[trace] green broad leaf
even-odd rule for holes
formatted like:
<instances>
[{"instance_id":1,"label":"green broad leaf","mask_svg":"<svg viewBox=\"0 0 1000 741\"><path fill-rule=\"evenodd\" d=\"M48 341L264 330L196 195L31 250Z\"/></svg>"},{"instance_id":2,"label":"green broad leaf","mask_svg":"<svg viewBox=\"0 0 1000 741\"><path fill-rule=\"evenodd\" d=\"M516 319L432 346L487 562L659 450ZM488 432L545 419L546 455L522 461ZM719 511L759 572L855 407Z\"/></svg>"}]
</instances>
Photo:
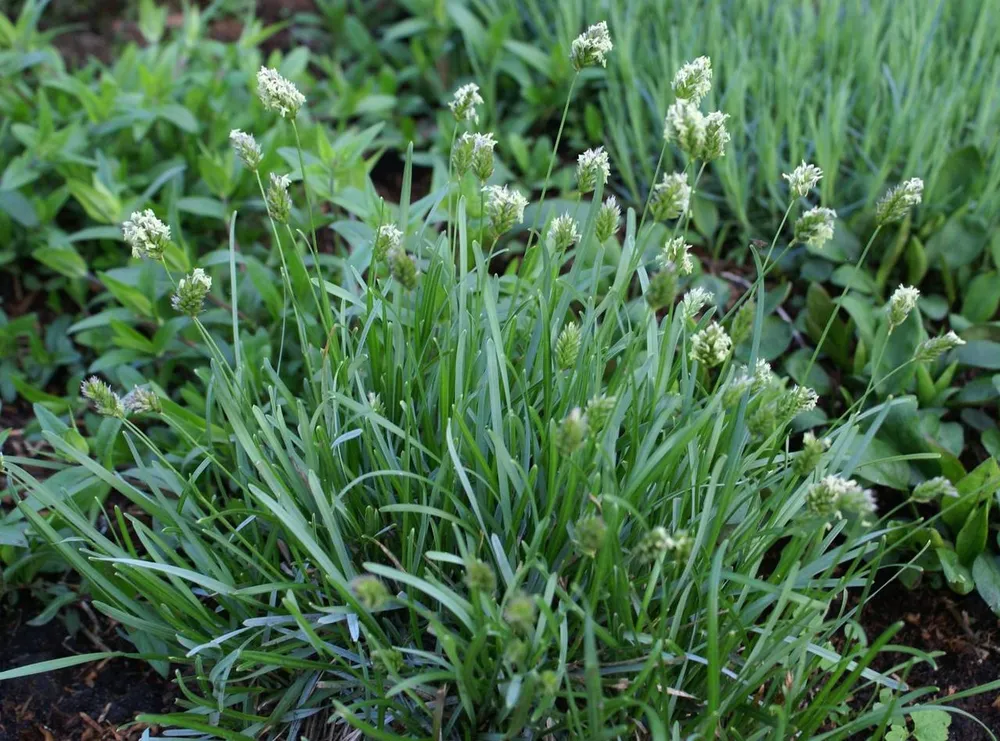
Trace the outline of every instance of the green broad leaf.
<instances>
[{"instance_id":1,"label":"green broad leaf","mask_svg":"<svg viewBox=\"0 0 1000 741\"><path fill-rule=\"evenodd\" d=\"M982 189L983 181L986 170L983 156L978 147L970 145L951 152L941 168L935 180L933 189L925 197L925 202L948 213L952 212L971 200L977 198Z\"/></svg>"},{"instance_id":2,"label":"green broad leaf","mask_svg":"<svg viewBox=\"0 0 1000 741\"><path fill-rule=\"evenodd\" d=\"M987 498L978 506L972 512L967 518L956 538L955 547L960 562L966 565L971 564L974 559L985 551L988 538L989 526L989 512L991 499Z\"/></svg>"},{"instance_id":3,"label":"green broad leaf","mask_svg":"<svg viewBox=\"0 0 1000 741\"><path fill-rule=\"evenodd\" d=\"M945 577L951 589L962 596L969 593L976 587L971 573L967 567L960 562L957 553L953 550L946 548L936 548L935 552L940 562Z\"/></svg>"},{"instance_id":4,"label":"green broad leaf","mask_svg":"<svg viewBox=\"0 0 1000 741\"><path fill-rule=\"evenodd\" d=\"M974 323L980 323L989 321L995 316L1000 305L1000 275L994 270L976 275L969 283L964 290L964 297L961 314Z\"/></svg>"},{"instance_id":5,"label":"green broad leaf","mask_svg":"<svg viewBox=\"0 0 1000 741\"><path fill-rule=\"evenodd\" d=\"M812 351L805 348L799 348L785 357L784 366L786 371L797 384L813 388L819 395L827 395L832 389L832 383L828 374L819 363L813 364L806 378L806 371L809 366Z\"/></svg>"},{"instance_id":6,"label":"green broad leaf","mask_svg":"<svg viewBox=\"0 0 1000 741\"><path fill-rule=\"evenodd\" d=\"M83 208L89 217L95 221L106 224L115 224L119 222L123 207L122 202L112 193L95 177L92 185L79 180L70 180L66 183L70 193Z\"/></svg>"},{"instance_id":7,"label":"green broad leaf","mask_svg":"<svg viewBox=\"0 0 1000 741\"><path fill-rule=\"evenodd\" d=\"M944 297L937 294L930 294L925 296L921 296L919 300L919 305L922 312L928 317L936 321L941 321L947 316L949 307L947 300Z\"/></svg>"},{"instance_id":8,"label":"green broad leaf","mask_svg":"<svg viewBox=\"0 0 1000 741\"><path fill-rule=\"evenodd\" d=\"M833 272L830 280L836 285L842 287L850 287L852 291L856 291L865 294L872 294L876 293L877 289L874 279L870 273L863 269L858 269L853 265L842 265Z\"/></svg>"},{"instance_id":9,"label":"green broad leaf","mask_svg":"<svg viewBox=\"0 0 1000 741\"><path fill-rule=\"evenodd\" d=\"M203 197L187 197L177 200L177 208L182 211L200 216L224 220L227 218L227 208L223 202L213 198Z\"/></svg>"},{"instance_id":10,"label":"green broad leaf","mask_svg":"<svg viewBox=\"0 0 1000 741\"><path fill-rule=\"evenodd\" d=\"M982 553L975 559L971 570L977 591L990 608L996 615L1000 617L1000 562L997 557L991 553Z\"/></svg>"},{"instance_id":11,"label":"green broad leaf","mask_svg":"<svg viewBox=\"0 0 1000 741\"><path fill-rule=\"evenodd\" d=\"M29 199L16 190L0 190L0 210L6 213L12 219L23 227L32 228L39 226L39 219L36 209Z\"/></svg>"},{"instance_id":12,"label":"green broad leaf","mask_svg":"<svg viewBox=\"0 0 1000 741\"><path fill-rule=\"evenodd\" d=\"M514 40L508 40L504 43L504 47L514 56L546 77L551 77L551 58L539 50L537 46Z\"/></svg>"},{"instance_id":13,"label":"green broad leaf","mask_svg":"<svg viewBox=\"0 0 1000 741\"><path fill-rule=\"evenodd\" d=\"M959 361L964 365L993 370L1000 370L1000 342L988 340L969 340L966 344L958 348L957 353Z\"/></svg>"},{"instance_id":14,"label":"green broad leaf","mask_svg":"<svg viewBox=\"0 0 1000 741\"><path fill-rule=\"evenodd\" d=\"M31 253L34 258L49 268L69 278L84 278L87 274L87 263L71 244L65 244L57 246L44 246L36 249Z\"/></svg>"},{"instance_id":15,"label":"green broad leaf","mask_svg":"<svg viewBox=\"0 0 1000 741\"><path fill-rule=\"evenodd\" d=\"M914 725L913 735L916 741L949 741L949 728L951 724L951 715L946 711L935 709L913 711L909 716Z\"/></svg>"},{"instance_id":16,"label":"green broad leaf","mask_svg":"<svg viewBox=\"0 0 1000 741\"><path fill-rule=\"evenodd\" d=\"M928 240L926 248L928 257L931 262L943 261L948 268L955 269L970 264L982 255L991 233L986 223L981 218L959 213L948 220L943 227Z\"/></svg>"},{"instance_id":17,"label":"green broad leaf","mask_svg":"<svg viewBox=\"0 0 1000 741\"><path fill-rule=\"evenodd\" d=\"M989 458L955 484L959 495L957 501L950 500L943 505L942 518L953 532L957 532L963 527L972 511L982 500L991 498L1000 488L1000 469L995 458Z\"/></svg>"},{"instance_id":18,"label":"green broad leaf","mask_svg":"<svg viewBox=\"0 0 1000 741\"><path fill-rule=\"evenodd\" d=\"M876 313L869 299L849 294L841 300L841 305L854 322L862 340L869 346L874 345L876 326Z\"/></svg>"},{"instance_id":19,"label":"green broad leaf","mask_svg":"<svg viewBox=\"0 0 1000 741\"><path fill-rule=\"evenodd\" d=\"M696 229L707 239L711 239L717 230L720 219L718 209L713 201L704 197L696 196L691 204L692 212L692 218Z\"/></svg>"},{"instance_id":20,"label":"green broad leaf","mask_svg":"<svg viewBox=\"0 0 1000 741\"><path fill-rule=\"evenodd\" d=\"M14 191L37 180L42 172L32 165L36 158L28 152L10 160L0 179L0 191Z\"/></svg>"},{"instance_id":21,"label":"green broad leaf","mask_svg":"<svg viewBox=\"0 0 1000 741\"><path fill-rule=\"evenodd\" d=\"M113 296L123 305L141 315L149 317L153 316L153 304L149 297L137 288L116 279L103 272L97 275L102 283Z\"/></svg>"},{"instance_id":22,"label":"green broad leaf","mask_svg":"<svg viewBox=\"0 0 1000 741\"><path fill-rule=\"evenodd\" d=\"M154 112L157 116L170 122L187 133L195 134L199 131L199 126L197 120L192 112L182 105L175 103L171 103L160 107Z\"/></svg>"},{"instance_id":23,"label":"green broad leaf","mask_svg":"<svg viewBox=\"0 0 1000 741\"><path fill-rule=\"evenodd\" d=\"M773 360L781 356L787 349L792 340L793 335L791 325L776 316L772 315L765 318L761 330L759 356L769 361Z\"/></svg>"},{"instance_id":24,"label":"green broad leaf","mask_svg":"<svg viewBox=\"0 0 1000 741\"><path fill-rule=\"evenodd\" d=\"M981 439L982 444L989 454L995 458L1000 456L1000 428L994 427L982 432Z\"/></svg>"},{"instance_id":25,"label":"green broad leaf","mask_svg":"<svg viewBox=\"0 0 1000 741\"><path fill-rule=\"evenodd\" d=\"M890 443L876 436L868 444L863 446L857 470L858 476L871 483L898 490L908 490L912 479L912 475L909 463L904 460L899 460L900 453ZM859 436L855 441L852 450L852 454L862 447L863 438Z\"/></svg>"}]
</instances>

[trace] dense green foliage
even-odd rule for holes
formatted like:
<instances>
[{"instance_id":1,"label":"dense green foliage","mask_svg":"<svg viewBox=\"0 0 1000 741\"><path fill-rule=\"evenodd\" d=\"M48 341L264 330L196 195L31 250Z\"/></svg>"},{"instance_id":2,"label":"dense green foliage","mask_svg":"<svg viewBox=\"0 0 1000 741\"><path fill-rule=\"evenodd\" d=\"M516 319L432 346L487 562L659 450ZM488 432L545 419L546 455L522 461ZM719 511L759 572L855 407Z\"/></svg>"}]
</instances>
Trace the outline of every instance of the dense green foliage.
<instances>
[{"instance_id":1,"label":"dense green foliage","mask_svg":"<svg viewBox=\"0 0 1000 741\"><path fill-rule=\"evenodd\" d=\"M607 17L615 46L604 68L572 45L592 18L587 3L474 2L382 4L325 2L287 28L246 19L236 43L210 39L227 3L188 12L177 29L151 1L138 4L139 43L125 45L110 63L67 67L40 24L45 3L26 2L19 19L0 23L0 131L0 256L11 291L0 308L0 397L34 410L24 436L40 454L3 459L14 507L0 518L0 557L5 583L27 583L46 570L73 569L98 607L121 624L140 653L183 686L182 711L159 721L214 737L301 732L329 720L381 737L579 737L729 735L733 738L846 738L859 731L918 738L947 728L947 716L919 703L931 691L900 682L919 652L885 675L869 668L892 635L866 635L857 615L884 564L909 585L926 578L981 595L1000 612L1000 575L991 526L1000 479L996 406L1000 393L1000 243L992 234L1000 188L996 151L1000 42L989 30L1000 10L958 1L953 12L847 1L809 8L763 2L719 3L716 14L690 6L612 2ZM704 106L730 114L719 150L663 134L676 69L701 53L717 66ZM576 154L604 143L611 155L609 181L582 185ZM878 218L889 187L912 175L927 181L897 219ZM824 169L819 185L792 196L783 177L805 158ZM471 79L479 84L478 120L448 111L450 93ZM690 211L649 188L667 172L692 189ZM284 40L285 53L261 51L282 32L319 50ZM927 346L950 329L962 335L934 354ZM257 136L259 164L247 139L230 139L234 128ZM624 207L620 225L603 199L613 193ZM148 227L170 229L170 239L149 241ZM470 173L454 154L469 144ZM306 95L301 111L285 77ZM877 516L866 485L881 491ZM957 48L978 63L955 64Z\"/></svg>"}]
</instances>

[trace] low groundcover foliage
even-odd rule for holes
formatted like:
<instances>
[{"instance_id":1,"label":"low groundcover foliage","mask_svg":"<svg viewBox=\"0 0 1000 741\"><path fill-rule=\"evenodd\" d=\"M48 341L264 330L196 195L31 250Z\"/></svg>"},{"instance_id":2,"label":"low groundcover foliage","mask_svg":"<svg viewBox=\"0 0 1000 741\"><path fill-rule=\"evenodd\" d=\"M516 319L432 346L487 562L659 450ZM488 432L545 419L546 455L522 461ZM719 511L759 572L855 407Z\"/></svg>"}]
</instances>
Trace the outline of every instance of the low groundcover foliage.
<instances>
[{"instance_id":1,"label":"low groundcover foliage","mask_svg":"<svg viewBox=\"0 0 1000 741\"><path fill-rule=\"evenodd\" d=\"M602 149L580 155L578 210L548 219L515 189L492 183L494 140L472 130L481 100L474 85L463 86L452 105L456 123L448 187L411 204L409 156L400 205L383 204L372 234L372 262L364 276L351 269L336 285L320 272L308 188L303 229L294 229L299 173L257 173L281 264L286 316L274 361L244 345L237 305L236 238L227 270L173 276L169 268L170 230L150 211L133 214L124 231L135 256L161 262L176 291L171 305L195 326L211 363L195 371L204 393L187 392L183 409L162 389L139 387L123 398L97 378L82 390L104 419L101 439L123 438L132 460L93 459L55 434L46 436L57 452L108 485L132 505L94 523L73 500L11 456L4 464L25 499L24 515L84 578L100 610L119 622L140 653L178 681L182 711L146 720L219 738L297 738L328 722L377 738L840 738L896 719L924 693L868 668L891 635L867 638L854 622L857 607L849 592L867 595L886 551L872 495L854 481L860 437L870 441L892 400L791 443L791 420L816 406L815 393L779 378L757 356L770 252L758 258L758 280L739 308L721 317L707 291L693 289L675 304L691 268L684 235L699 163L725 155L726 116L699 112L707 59L680 74L666 132L690 163L654 189L647 212L676 225L655 259L640 246L647 213L621 215L613 199L602 199L611 168ZM304 101L295 86L270 69L258 76L263 103L290 127ZM601 66L614 46L600 23L587 30L571 47L574 67ZM208 330L198 318L207 294L230 288L232 334ZM828 208L801 208L794 239L822 245L833 227ZM790 215L820 177L806 165L791 175ZM233 144L246 167L256 171L262 155L251 133L233 132ZM733 360L733 335L754 337L748 365ZM920 196L911 182L905 203L888 200L879 208L909 208ZM515 241L531 219L544 238Z\"/></svg>"}]
</instances>

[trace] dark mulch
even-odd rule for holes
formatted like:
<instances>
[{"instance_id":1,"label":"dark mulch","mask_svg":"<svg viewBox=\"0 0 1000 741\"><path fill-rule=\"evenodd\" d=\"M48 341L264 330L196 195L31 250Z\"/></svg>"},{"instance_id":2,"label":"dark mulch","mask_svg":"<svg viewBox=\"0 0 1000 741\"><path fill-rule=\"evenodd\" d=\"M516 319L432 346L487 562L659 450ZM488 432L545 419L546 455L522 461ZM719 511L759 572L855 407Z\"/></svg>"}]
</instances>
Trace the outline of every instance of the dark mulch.
<instances>
[{"instance_id":1,"label":"dark mulch","mask_svg":"<svg viewBox=\"0 0 1000 741\"><path fill-rule=\"evenodd\" d=\"M123 730L118 727L134 720L136 714L162 712L173 707L173 691L171 685L137 660L113 659L0 683L0 741L133 741L141 736L143 728L138 726ZM0 671L37 662L103 650L102 645L121 650L129 650L128 644L117 635L112 624L101 620L73 637L68 637L63 625L57 621L36 628L26 624L42 608L37 602L26 600L12 608L9 598L0 602Z\"/></svg>"},{"instance_id":2,"label":"dark mulch","mask_svg":"<svg viewBox=\"0 0 1000 741\"><path fill-rule=\"evenodd\" d=\"M865 605L861 620L871 638L899 620L905 625L894 637L893 644L910 646L928 652L944 652L937 660L937 671L926 663L915 666L906 680L913 687L937 686L940 690L932 697L944 697L1000 679L1000 621L976 593L961 597L945 589L922 588L910 591L893 581ZM994 733L1000 735L1000 691L992 691L954 702L953 706L973 715ZM953 713L950 738L971 741L991 738L982 726L967 718ZM885 671L905 659L904 655L887 653L878 657L873 668Z\"/></svg>"}]
</instances>

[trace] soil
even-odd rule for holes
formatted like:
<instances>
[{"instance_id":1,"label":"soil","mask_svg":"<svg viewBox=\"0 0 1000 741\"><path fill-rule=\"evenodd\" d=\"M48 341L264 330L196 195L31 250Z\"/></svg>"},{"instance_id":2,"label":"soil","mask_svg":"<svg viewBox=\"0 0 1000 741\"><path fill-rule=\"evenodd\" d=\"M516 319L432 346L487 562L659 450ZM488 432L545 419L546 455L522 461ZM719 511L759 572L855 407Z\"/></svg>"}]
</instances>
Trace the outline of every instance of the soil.
<instances>
[{"instance_id":1,"label":"soil","mask_svg":"<svg viewBox=\"0 0 1000 741\"><path fill-rule=\"evenodd\" d=\"M119 727L134 720L138 713L156 713L169 710L173 704L173 687L141 662L127 659L112 659L0 683L0 741L136 741L146 727L137 724L123 730ZM0 638L0 671L37 662L110 649L129 650L128 644L116 633L114 624L99 617L91 626L80 630L75 637L67 636L64 626L56 620L38 628L26 624L41 610L41 604L29 599L14 607L8 598L0 603L0 625L5 626Z\"/></svg>"},{"instance_id":2,"label":"soil","mask_svg":"<svg viewBox=\"0 0 1000 741\"><path fill-rule=\"evenodd\" d=\"M899 620L905 626L893 637L892 644L910 646L926 652L943 652L936 660L937 669L926 663L917 664L905 679L911 687L937 686L940 690L930 697L947 697L963 690L995 681L1000 677L1000 621L975 592L963 597L942 589L921 588L910 592L897 582L891 582L864 606L861 622L872 638ZM992 691L948 704L974 716L995 734L1000 735L1000 691ZM953 713L949 738L964 741L986 740L991 737L978 722ZM885 652L878 656L872 667L884 672L906 659L905 655Z\"/></svg>"}]
</instances>

